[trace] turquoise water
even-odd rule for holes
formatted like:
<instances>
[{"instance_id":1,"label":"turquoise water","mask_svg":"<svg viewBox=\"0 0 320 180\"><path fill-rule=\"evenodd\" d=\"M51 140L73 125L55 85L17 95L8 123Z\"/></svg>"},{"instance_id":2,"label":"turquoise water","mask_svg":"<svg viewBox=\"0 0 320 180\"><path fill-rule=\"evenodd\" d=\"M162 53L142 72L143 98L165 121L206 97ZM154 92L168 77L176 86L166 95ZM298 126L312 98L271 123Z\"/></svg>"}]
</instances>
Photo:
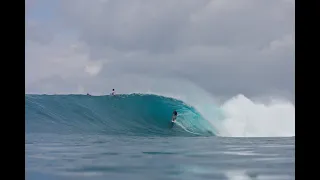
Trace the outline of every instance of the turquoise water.
<instances>
[{"instance_id":1,"label":"turquoise water","mask_svg":"<svg viewBox=\"0 0 320 180\"><path fill-rule=\"evenodd\" d=\"M214 135L214 129L207 120L206 120L192 107L178 100L161 96L153 95L129 94L131 95L104 96L68 95L26 95L26 132L46 132L70 134L77 133L84 133L112 135L156 136L209 136ZM179 113L177 119L178 124L171 129L171 117L174 110Z\"/></svg>"},{"instance_id":2,"label":"turquoise water","mask_svg":"<svg viewBox=\"0 0 320 180\"><path fill-rule=\"evenodd\" d=\"M130 94L132 95L106 96L62 95L26 95L26 179L131 179L135 180L146 179L283 179L295 179L294 138L245 138L223 137L216 136L220 130L216 128L194 108L179 100L155 95ZM171 129L170 122L173 109L178 111L177 124Z\"/></svg>"}]
</instances>

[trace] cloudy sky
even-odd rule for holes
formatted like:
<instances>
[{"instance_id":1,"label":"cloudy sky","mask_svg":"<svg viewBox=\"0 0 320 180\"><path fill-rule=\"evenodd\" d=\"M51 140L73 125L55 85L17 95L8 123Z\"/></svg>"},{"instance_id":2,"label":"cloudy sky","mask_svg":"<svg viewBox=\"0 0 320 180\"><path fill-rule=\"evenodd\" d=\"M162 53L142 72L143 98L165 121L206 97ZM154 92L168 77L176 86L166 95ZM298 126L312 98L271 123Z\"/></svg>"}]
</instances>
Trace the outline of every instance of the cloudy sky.
<instances>
[{"instance_id":1,"label":"cloudy sky","mask_svg":"<svg viewBox=\"0 0 320 180\"><path fill-rule=\"evenodd\" d=\"M160 86L168 86L176 88L189 88L181 82L188 82L217 96L233 96L239 94L243 94L247 96L256 96L270 94L285 96L291 99L294 97L294 75L295 71L294 42L294 13L295 5L293 0L118 0L26 0L26 93L88 93L98 94L109 93L113 87L119 92L124 93L140 91L144 92Z\"/></svg>"}]
</instances>

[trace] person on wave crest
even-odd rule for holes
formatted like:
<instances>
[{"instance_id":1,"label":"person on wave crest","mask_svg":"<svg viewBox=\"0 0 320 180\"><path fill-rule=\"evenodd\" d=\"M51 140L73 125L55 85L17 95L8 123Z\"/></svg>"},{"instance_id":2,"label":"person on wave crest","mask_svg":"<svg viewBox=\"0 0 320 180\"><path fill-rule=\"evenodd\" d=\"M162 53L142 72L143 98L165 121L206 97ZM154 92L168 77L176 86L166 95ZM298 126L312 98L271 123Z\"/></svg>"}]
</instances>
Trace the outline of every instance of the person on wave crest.
<instances>
[{"instance_id":1,"label":"person on wave crest","mask_svg":"<svg viewBox=\"0 0 320 180\"><path fill-rule=\"evenodd\" d=\"M112 91L110 95L114 96L115 94L115 89L112 89Z\"/></svg>"}]
</instances>

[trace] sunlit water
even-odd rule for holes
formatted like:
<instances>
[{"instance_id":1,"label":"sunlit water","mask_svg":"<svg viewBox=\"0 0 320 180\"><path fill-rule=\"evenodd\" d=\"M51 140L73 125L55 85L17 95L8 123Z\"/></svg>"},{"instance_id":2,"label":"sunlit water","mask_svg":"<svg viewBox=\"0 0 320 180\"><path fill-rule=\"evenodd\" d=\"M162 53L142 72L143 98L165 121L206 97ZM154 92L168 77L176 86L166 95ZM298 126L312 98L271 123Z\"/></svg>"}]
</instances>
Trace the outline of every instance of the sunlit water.
<instances>
[{"instance_id":1,"label":"sunlit water","mask_svg":"<svg viewBox=\"0 0 320 180\"><path fill-rule=\"evenodd\" d=\"M195 179L214 179L218 180L227 179L295 179L295 138L234 138L212 137L154 137L87 135L63 135L40 133L27 133L25 145L26 149L26 179L30 180L51 179L121 179L140 180L161 179L165 180L172 179L194 180Z\"/></svg>"}]
</instances>

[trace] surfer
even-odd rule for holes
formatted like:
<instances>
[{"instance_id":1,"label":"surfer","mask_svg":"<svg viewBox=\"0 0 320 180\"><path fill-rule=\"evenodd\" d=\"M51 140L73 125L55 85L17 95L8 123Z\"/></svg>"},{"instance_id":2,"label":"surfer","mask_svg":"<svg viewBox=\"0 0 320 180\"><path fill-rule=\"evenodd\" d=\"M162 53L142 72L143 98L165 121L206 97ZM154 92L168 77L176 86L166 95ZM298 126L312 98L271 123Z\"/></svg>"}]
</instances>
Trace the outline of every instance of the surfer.
<instances>
[{"instance_id":1,"label":"surfer","mask_svg":"<svg viewBox=\"0 0 320 180\"><path fill-rule=\"evenodd\" d=\"M176 110L174 110L173 113L172 118L172 122L175 122L178 114Z\"/></svg>"},{"instance_id":2,"label":"surfer","mask_svg":"<svg viewBox=\"0 0 320 180\"><path fill-rule=\"evenodd\" d=\"M171 129L176 121L177 116L178 114L176 110L174 110L173 113L171 121Z\"/></svg>"},{"instance_id":3,"label":"surfer","mask_svg":"<svg viewBox=\"0 0 320 180\"><path fill-rule=\"evenodd\" d=\"M112 89L111 95L115 95L115 91L116 90Z\"/></svg>"}]
</instances>

